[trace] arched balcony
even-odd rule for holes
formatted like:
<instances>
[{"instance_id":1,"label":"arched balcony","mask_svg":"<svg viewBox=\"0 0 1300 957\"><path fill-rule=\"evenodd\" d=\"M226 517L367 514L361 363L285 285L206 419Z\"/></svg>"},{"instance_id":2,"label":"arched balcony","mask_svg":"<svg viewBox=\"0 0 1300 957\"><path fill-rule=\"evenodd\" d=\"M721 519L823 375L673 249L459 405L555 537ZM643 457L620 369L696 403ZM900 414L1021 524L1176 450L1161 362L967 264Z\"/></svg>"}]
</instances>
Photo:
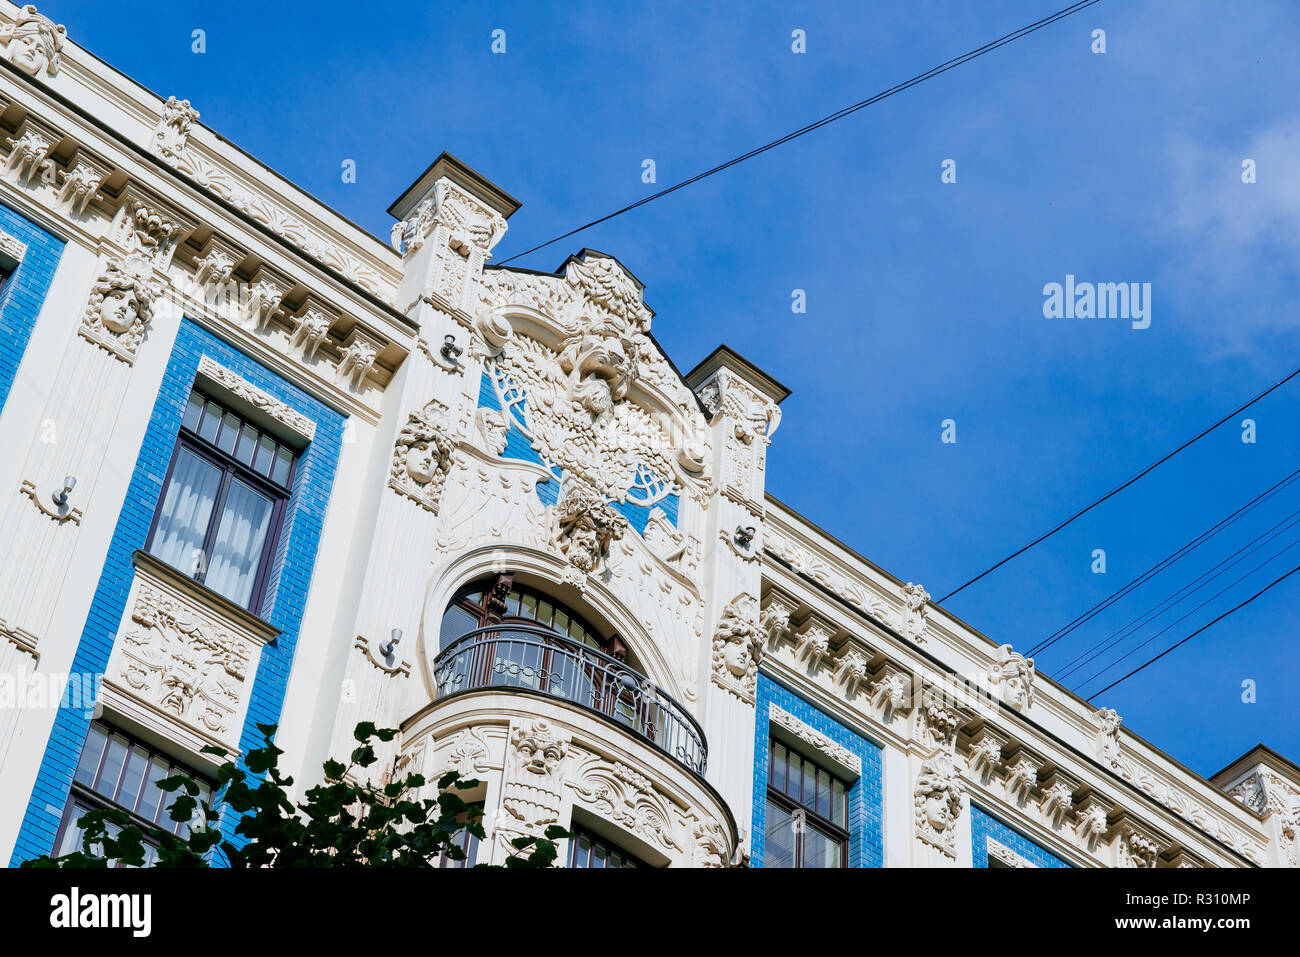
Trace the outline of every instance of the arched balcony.
<instances>
[{"instance_id":1,"label":"arched balcony","mask_svg":"<svg viewBox=\"0 0 1300 957\"><path fill-rule=\"evenodd\" d=\"M705 738L700 726L681 704L626 661L627 649L616 637L602 638L575 614L543 594L515 587L507 575L502 582L462 590L447 610L442 627L442 648L433 665L438 699L475 690L517 688L570 702L607 718L657 748L697 775L704 776L707 758Z\"/></svg>"}]
</instances>

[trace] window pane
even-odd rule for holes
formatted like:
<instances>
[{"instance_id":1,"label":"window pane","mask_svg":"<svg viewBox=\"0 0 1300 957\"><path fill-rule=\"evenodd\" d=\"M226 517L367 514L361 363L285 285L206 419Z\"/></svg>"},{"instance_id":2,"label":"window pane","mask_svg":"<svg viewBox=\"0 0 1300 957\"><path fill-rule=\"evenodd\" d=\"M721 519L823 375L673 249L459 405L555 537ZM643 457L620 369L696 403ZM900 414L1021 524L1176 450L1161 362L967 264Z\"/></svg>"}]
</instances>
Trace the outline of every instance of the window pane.
<instances>
[{"instance_id":1,"label":"window pane","mask_svg":"<svg viewBox=\"0 0 1300 957\"><path fill-rule=\"evenodd\" d=\"M150 550L159 559L191 575L196 574L202 567L202 548L222 474L220 470L186 448L179 451L163 500Z\"/></svg>"},{"instance_id":2,"label":"window pane","mask_svg":"<svg viewBox=\"0 0 1300 957\"><path fill-rule=\"evenodd\" d=\"M440 650L479 626L477 617L457 606L450 606L443 615L440 633Z\"/></svg>"},{"instance_id":3,"label":"window pane","mask_svg":"<svg viewBox=\"0 0 1300 957\"><path fill-rule=\"evenodd\" d=\"M235 452L235 457L244 464L251 467L254 455L256 451L259 432L250 425L245 424L242 429L239 442Z\"/></svg>"},{"instance_id":4,"label":"window pane","mask_svg":"<svg viewBox=\"0 0 1300 957\"><path fill-rule=\"evenodd\" d=\"M803 767L802 802L805 806L814 807L816 788L816 767L809 762L801 761Z\"/></svg>"},{"instance_id":5,"label":"window pane","mask_svg":"<svg viewBox=\"0 0 1300 957\"><path fill-rule=\"evenodd\" d=\"M260 440L253 467L255 471L265 476L269 476L273 462L276 444L270 437L263 435Z\"/></svg>"},{"instance_id":6,"label":"window pane","mask_svg":"<svg viewBox=\"0 0 1300 957\"><path fill-rule=\"evenodd\" d=\"M829 819L832 813L830 795L830 776L825 770L819 770L817 774L817 783L816 810L819 815Z\"/></svg>"},{"instance_id":7,"label":"window pane","mask_svg":"<svg viewBox=\"0 0 1300 957\"><path fill-rule=\"evenodd\" d=\"M273 507L272 501L236 478L231 482L214 542L205 585L247 608L260 565Z\"/></svg>"},{"instance_id":8,"label":"window pane","mask_svg":"<svg viewBox=\"0 0 1300 957\"><path fill-rule=\"evenodd\" d=\"M128 744L124 738L114 735L109 740L106 753L99 777L95 786L95 790L111 798L115 796L121 771L125 761Z\"/></svg>"},{"instance_id":9,"label":"window pane","mask_svg":"<svg viewBox=\"0 0 1300 957\"><path fill-rule=\"evenodd\" d=\"M764 849L764 867L777 868L795 868L795 837L794 820L790 814L769 799L766 806Z\"/></svg>"},{"instance_id":10,"label":"window pane","mask_svg":"<svg viewBox=\"0 0 1300 957\"><path fill-rule=\"evenodd\" d=\"M90 808L77 802L73 802L68 824L57 852L56 856L60 856L80 850L90 853L89 849L82 849L82 836L83 832L77 822Z\"/></svg>"},{"instance_id":11,"label":"window pane","mask_svg":"<svg viewBox=\"0 0 1300 957\"><path fill-rule=\"evenodd\" d=\"M196 392L192 392L189 398L183 421L183 426L192 431L197 431L199 420L203 410L204 400L202 396Z\"/></svg>"},{"instance_id":12,"label":"window pane","mask_svg":"<svg viewBox=\"0 0 1300 957\"><path fill-rule=\"evenodd\" d=\"M293 453L286 446L279 446L277 450L274 468L271 476L272 480L283 486L287 486L293 460Z\"/></svg>"},{"instance_id":13,"label":"window pane","mask_svg":"<svg viewBox=\"0 0 1300 957\"><path fill-rule=\"evenodd\" d=\"M102 727L97 723L91 723L86 743L81 754L77 770L74 777L75 782L87 786L92 786L102 757L107 736Z\"/></svg>"},{"instance_id":14,"label":"window pane","mask_svg":"<svg viewBox=\"0 0 1300 957\"><path fill-rule=\"evenodd\" d=\"M134 811L139 796L148 762L148 753L132 747L116 800L120 805Z\"/></svg>"},{"instance_id":15,"label":"window pane","mask_svg":"<svg viewBox=\"0 0 1300 957\"><path fill-rule=\"evenodd\" d=\"M537 610L537 600L534 595L527 594L522 597L520 616L528 618L535 618Z\"/></svg>"},{"instance_id":16,"label":"window pane","mask_svg":"<svg viewBox=\"0 0 1300 957\"><path fill-rule=\"evenodd\" d=\"M836 779L833 783L833 800L834 804L832 820L839 825L847 829L847 803L845 785Z\"/></svg>"},{"instance_id":17,"label":"window pane","mask_svg":"<svg viewBox=\"0 0 1300 957\"><path fill-rule=\"evenodd\" d=\"M229 454L233 454L241 425L240 419L232 413L227 412L217 442L218 447Z\"/></svg>"},{"instance_id":18,"label":"window pane","mask_svg":"<svg viewBox=\"0 0 1300 957\"><path fill-rule=\"evenodd\" d=\"M156 822L162 805L162 799L165 793L156 786L156 782L168 776L170 768L167 764L155 757L151 763L143 786L137 813L148 820Z\"/></svg>"},{"instance_id":19,"label":"window pane","mask_svg":"<svg viewBox=\"0 0 1300 957\"><path fill-rule=\"evenodd\" d=\"M209 442L214 441L221 422L222 410L217 403L209 401L199 429L199 435Z\"/></svg>"},{"instance_id":20,"label":"window pane","mask_svg":"<svg viewBox=\"0 0 1300 957\"><path fill-rule=\"evenodd\" d=\"M772 748L773 759L772 776L772 785L778 790L783 792L787 791L787 753L784 746L773 743Z\"/></svg>"},{"instance_id":21,"label":"window pane","mask_svg":"<svg viewBox=\"0 0 1300 957\"><path fill-rule=\"evenodd\" d=\"M811 827L807 827L804 834L802 866L808 868L838 868L841 864L841 846L839 841Z\"/></svg>"}]
</instances>

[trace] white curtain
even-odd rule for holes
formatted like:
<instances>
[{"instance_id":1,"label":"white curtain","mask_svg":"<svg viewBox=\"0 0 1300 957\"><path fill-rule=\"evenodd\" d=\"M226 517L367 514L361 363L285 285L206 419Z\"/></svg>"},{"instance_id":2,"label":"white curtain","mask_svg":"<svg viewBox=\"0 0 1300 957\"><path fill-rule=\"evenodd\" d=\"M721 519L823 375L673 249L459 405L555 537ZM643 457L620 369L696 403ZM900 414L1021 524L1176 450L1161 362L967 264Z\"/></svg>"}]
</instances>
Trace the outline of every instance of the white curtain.
<instances>
[{"instance_id":1,"label":"white curtain","mask_svg":"<svg viewBox=\"0 0 1300 957\"><path fill-rule=\"evenodd\" d=\"M203 543L222 475L221 470L183 447L179 453L166 495L150 551L161 560L192 575L201 568Z\"/></svg>"},{"instance_id":2,"label":"white curtain","mask_svg":"<svg viewBox=\"0 0 1300 957\"><path fill-rule=\"evenodd\" d=\"M205 585L246 608L254 586L273 508L271 500L238 480L233 480L228 491L213 547Z\"/></svg>"}]
</instances>

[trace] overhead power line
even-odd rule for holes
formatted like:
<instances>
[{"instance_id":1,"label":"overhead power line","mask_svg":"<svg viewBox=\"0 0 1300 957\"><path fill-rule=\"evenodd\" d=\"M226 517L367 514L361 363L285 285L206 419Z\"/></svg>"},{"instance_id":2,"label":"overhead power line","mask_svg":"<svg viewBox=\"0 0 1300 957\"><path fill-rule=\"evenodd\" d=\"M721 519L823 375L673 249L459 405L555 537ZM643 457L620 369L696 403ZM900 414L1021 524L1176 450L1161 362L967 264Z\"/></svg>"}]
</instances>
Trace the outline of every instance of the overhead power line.
<instances>
[{"instance_id":1,"label":"overhead power line","mask_svg":"<svg viewBox=\"0 0 1300 957\"><path fill-rule=\"evenodd\" d=\"M1176 606L1299 523L1300 509L1277 524L1168 597L1069 662L1064 671L1054 674L1060 682L1156 619L1165 612ZM1156 634L1155 638L1188 616L1184 615ZM1220 591L1192 611L1197 611L1224 592ZM1278 557L1279 552L1263 564L1267 564ZM1113 662L1101 670L1106 671L1117 662ZM1258 570L1262 565L1249 572L1246 577ZM1243 579L1238 579L1229 589ZM1150 638L1139 646L1149 643ZM1089 678L1080 687L1093 679ZM1127 654L1116 660L1122 660Z\"/></svg>"},{"instance_id":2,"label":"overhead power line","mask_svg":"<svg viewBox=\"0 0 1300 957\"><path fill-rule=\"evenodd\" d=\"M578 227L552 239L501 261L500 265L504 265L631 211L729 168L858 111L1030 34L1101 1L1099 0L1082 0L960 56L949 60L932 69L851 105L768 143L646 197L638 201Z\"/></svg>"},{"instance_id":3,"label":"overhead power line","mask_svg":"<svg viewBox=\"0 0 1300 957\"><path fill-rule=\"evenodd\" d=\"M1296 566L1288 572L1276 579L1264 588L1185 637L1122 677L1089 696L1087 700L1093 699L1132 677L1225 618L1244 607L1286 579L1300 571L1300 566Z\"/></svg>"},{"instance_id":4,"label":"overhead power line","mask_svg":"<svg viewBox=\"0 0 1300 957\"><path fill-rule=\"evenodd\" d=\"M1227 414L1189 440L1143 469L1131 478L1075 513L1042 535L1023 546L939 599L937 603L941 604L1069 525L1090 511L1132 485L1159 466L1198 441L1243 411L1261 400L1300 374L1300 367L1292 372L1247 402Z\"/></svg>"},{"instance_id":5,"label":"overhead power line","mask_svg":"<svg viewBox=\"0 0 1300 957\"><path fill-rule=\"evenodd\" d=\"M1299 468L1210 528L1099 602L1026 652L1029 657L1037 655L1049 648L1157 574L1171 566L1244 516L1300 477Z\"/></svg>"}]
</instances>

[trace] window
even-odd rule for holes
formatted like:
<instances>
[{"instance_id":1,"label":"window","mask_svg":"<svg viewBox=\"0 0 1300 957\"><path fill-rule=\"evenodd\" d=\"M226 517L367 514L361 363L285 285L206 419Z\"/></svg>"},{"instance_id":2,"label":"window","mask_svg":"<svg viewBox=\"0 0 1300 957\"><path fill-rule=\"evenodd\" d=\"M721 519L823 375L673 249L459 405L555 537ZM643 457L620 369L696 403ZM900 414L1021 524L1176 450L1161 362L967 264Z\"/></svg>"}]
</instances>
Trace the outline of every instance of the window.
<instances>
[{"instance_id":1,"label":"window","mask_svg":"<svg viewBox=\"0 0 1300 957\"><path fill-rule=\"evenodd\" d=\"M191 393L146 550L221 595L248 609L259 610L266 590L267 579L297 462L293 450L197 390Z\"/></svg>"},{"instance_id":2,"label":"window","mask_svg":"<svg viewBox=\"0 0 1300 957\"><path fill-rule=\"evenodd\" d=\"M448 606L441 624L440 649L446 649L468 633L492 625L502 626L480 637L476 648L458 655L449 687L480 687L491 684L530 688L584 704L655 741L660 720L658 705L639 691L643 679L629 659L627 645L616 635L605 638L576 613L544 593L513 583L513 574L507 573L463 588ZM511 624L544 629L544 634L510 629ZM583 648L593 649L601 655L582 655Z\"/></svg>"},{"instance_id":3,"label":"window","mask_svg":"<svg viewBox=\"0 0 1300 957\"><path fill-rule=\"evenodd\" d=\"M56 857L81 850L94 854L94 848L82 848L82 832L77 822L87 811L98 808L113 808L127 811L146 833L145 866L153 864L156 858L148 837L151 824L184 838L188 834L189 823L171 821L169 811L172 801L184 791L165 792L155 786L157 781L182 772L193 777L201 788L196 800L201 804L211 802L212 789L209 784L140 742L101 722L95 721L91 725L75 774L70 797L56 842ZM108 825L110 837L119 830L116 826ZM200 821L202 812L198 810L195 817Z\"/></svg>"},{"instance_id":4,"label":"window","mask_svg":"<svg viewBox=\"0 0 1300 957\"><path fill-rule=\"evenodd\" d=\"M480 840L466 829L462 829L454 836L453 843L466 853L464 859L458 860L450 858L444 853L439 855L438 868L469 868L475 866ZM473 818L481 821L485 806L483 802L470 803L468 813L458 817L458 821L463 822Z\"/></svg>"},{"instance_id":5,"label":"window","mask_svg":"<svg viewBox=\"0 0 1300 957\"><path fill-rule=\"evenodd\" d=\"M592 833L575 826L569 844L568 866L574 868L634 868L647 867L645 863Z\"/></svg>"},{"instance_id":6,"label":"window","mask_svg":"<svg viewBox=\"0 0 1300 957\"><path fill-rule=\"evenodd\" d=\"M848 785L827 770L772 739L770 743L770 755L765 827L764 866L776 868L846 868L849 838L847 797Z\"/></svg>"}]
</instances>

